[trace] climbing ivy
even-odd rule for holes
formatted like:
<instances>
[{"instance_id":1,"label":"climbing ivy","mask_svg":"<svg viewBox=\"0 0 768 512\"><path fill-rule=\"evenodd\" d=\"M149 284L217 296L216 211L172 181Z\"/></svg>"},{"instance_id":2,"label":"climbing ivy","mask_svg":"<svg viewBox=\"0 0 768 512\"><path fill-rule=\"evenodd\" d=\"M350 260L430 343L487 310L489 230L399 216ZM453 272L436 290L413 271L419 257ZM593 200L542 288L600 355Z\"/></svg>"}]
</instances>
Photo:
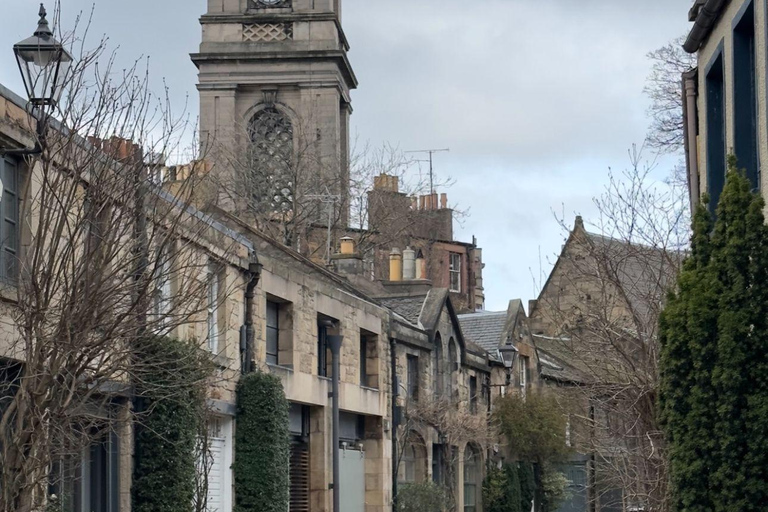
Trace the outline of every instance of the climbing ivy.
<instances>
[{"instance_id":1,"label":"climbing ivy","mask_svg":"<svg viewBox=\"0 0 768 512\"><path fill-rule=\"evenodd\" d=\"M284 512L288 510L289 498L289 478L290 444L288 421L289 405L279 378L265 373L257 372L243 377L238 384L237 393L237 424L235 446L236 453L234 466L235 489L235 512Z\"/></svg>"}]
</instances>

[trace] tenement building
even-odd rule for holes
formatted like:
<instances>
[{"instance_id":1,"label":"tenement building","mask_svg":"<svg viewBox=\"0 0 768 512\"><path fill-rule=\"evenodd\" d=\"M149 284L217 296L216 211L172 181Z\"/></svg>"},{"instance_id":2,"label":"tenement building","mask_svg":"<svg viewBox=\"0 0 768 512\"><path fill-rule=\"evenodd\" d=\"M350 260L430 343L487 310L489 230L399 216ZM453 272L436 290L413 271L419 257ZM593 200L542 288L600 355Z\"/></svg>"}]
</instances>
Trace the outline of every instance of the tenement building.
<instances>
[{"instance_id":1,"label":"tenement building","mask_svg":"<svg viewBox=\"0 0 768 512\"><path fill-rule=\"evenodd\" d=\"M203 381L208 428L199 441L210 458L205 463L204 509L231 512L238 496L233 466L237 452L237 385L244 373L259 370L279 377L290 405L290 512L330 512L334 487L341 490L341 511L390 512L399 487L430 480L443 486L460 511L482 511L481 487L497 441L487 419L494 395L513 382L525 390L536 364L524 313L518 305L493 324L505 324L494 339L464 335L462 314L483 309L482 254L477 244L454 241L453 214L445 196L406 197L393 176L379 175L371 191L370 226L353 229L348 225L350 92L358 84L347 57L348 44L341 26L341 0L209 0L207 12L201 17L202 43L191 59L199 70L201 160L166 168L138 140L85 138L50 119L46 144L58 144L56 155L31 153L40 141L26 101L0 86L0 178L3 184L0 260L1 414L22 384L39 386L29 393L43 398L68 387L81 399L74 411L44 402L38 410L55 412L54 419L32 417L43 424L78 425L55 433L67 441L50 446L50 463L29 476L39 487L26 500L41 496L68 512L129 512L141 483L140 464L156 447L142 443L150 393L138 396L132 339L155 338L193 343L215 368L213 382ZM339 445L333 439L331 337L342 336L339 381ZM506 369L495 346L518 345L524 366ZM325 258L307 250L331 233ZM66 206L40 202L70 190ZM58 266L38 269L44 249ZM385 217L388 210L403 221L397 229ZM333 457L338 451L340 476L334 482Z\"/></svg>"}]
</instances>

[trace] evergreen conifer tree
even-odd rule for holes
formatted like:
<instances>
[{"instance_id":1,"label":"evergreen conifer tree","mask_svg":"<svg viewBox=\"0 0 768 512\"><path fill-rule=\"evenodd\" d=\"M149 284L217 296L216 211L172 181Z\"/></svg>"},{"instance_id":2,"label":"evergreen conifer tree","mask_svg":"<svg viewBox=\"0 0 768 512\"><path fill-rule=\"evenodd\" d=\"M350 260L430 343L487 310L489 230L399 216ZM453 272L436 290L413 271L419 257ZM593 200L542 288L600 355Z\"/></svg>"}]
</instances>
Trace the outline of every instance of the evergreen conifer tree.
<instances>
[{"instance_id":1,"label":"evergreen conifer tree","mask_svg":"<svg viewBox=\"0 0 768 512\"><path fill-rule=\"evenodd\" d=\"M768 343L768 231L764 223L762 198L752 192L750 182L735 167L735 161L731 157L726 183L717 208L714 226L704 204L699 207L694 217L691 253L679 277L677 292L671 295L661 318L661 416L667 434L674 508L681 512L761 510L768 497L768 481L765 467L768 448Z\"/></svg>"}]
</instances>

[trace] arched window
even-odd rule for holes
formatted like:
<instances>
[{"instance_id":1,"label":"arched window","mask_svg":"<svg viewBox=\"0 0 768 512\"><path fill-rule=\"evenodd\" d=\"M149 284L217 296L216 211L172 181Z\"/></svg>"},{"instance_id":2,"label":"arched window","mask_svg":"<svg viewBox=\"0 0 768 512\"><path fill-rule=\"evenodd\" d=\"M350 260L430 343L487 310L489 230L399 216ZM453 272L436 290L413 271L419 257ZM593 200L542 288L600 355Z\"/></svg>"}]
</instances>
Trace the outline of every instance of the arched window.
<instances>
[{"instance_id":1,"label":"arched window","mask_svg":"<svg viewBox=\"0 0 768 512\"><path fill-rule=\"evenodd\" d=\"M404 448L401 465L399 472L398 479L401 483L415 483L416 465L416 451L414 445L409 442Z\"/></svg>"},{"instance_id":2,"label":"arched window","mask_svg":"<svg viewBox=\"0 0 768 512\"><path fill-rule=\"evenodd\" d=\"M459 359L458 354L458 350L454 339L450 337L449 344L449 354L450 372L452 373L458 370L458 365Z\"/></svg>"},{"instance_id":3,"label":"arched window","mask_svg":"<svg viewBox=\"0 0 768 512\"><path fill-rule=\"evenodd\" d=\"M415 438L410 442L406 443L404 447L398 471L398 482L403 484L414 483L419 483L423 481L426 475L426 451L420 436L413 431L409 436Z\"/></svg>"},{"instance_id":4,"label":"arched window","mask_svg":"<svg viewBox=\"0 0 768 512\"><path fill-rule=\"evenodd\" d=\"M433 386L435 397L438 398L442 397L444 392L443 375L443 357L442 340L439 331L435 336L435 346L433 352L433 359L432 363L433 367Z\"/></svg>"},{"instance_id":5,"label":"arched window","mask_svg":"<svg viewBox=\"0 0 768 512\"><path fill-rule=\"evenodd\" d=\"M477 450L471 445L467 445L465 449L464 458L464 512L476 512L478 505L478 488L481 480L479 457Z\"/></svg>"},{"instance_id":6,"label":"arched window","mask_svg":"<svg viewBox=\"0 0 768 512\"><path fill-rule=\"evenodd\" d=\"M275 107L267 107L257 112L252 118L248 127L248 133L251 143L248 159L250 187L254 206L257 210L265 212L285 212L292 209L295 180L294 175L294 136L292 123L288 117Z\"/></svg>"}]
</instances>

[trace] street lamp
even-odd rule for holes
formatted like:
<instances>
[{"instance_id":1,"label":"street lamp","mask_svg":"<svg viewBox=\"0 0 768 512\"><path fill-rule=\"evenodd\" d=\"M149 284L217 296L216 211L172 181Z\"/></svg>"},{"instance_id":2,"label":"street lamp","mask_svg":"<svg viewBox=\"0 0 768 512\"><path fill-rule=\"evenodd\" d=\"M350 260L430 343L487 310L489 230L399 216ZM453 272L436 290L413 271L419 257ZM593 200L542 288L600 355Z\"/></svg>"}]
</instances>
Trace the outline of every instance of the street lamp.
<instances>
[{"instance_id":1,"label":"street lamp","mask_svg":"<svg viewBox=\"0 0 768 512\"><path fill-rule=\"evenodd\" d=\"M502 360L504 366L507 372L507 385L511 380L511 376L514 365L519 353L518 349L513 345L509 344L498 348L498 352Z\"/></svg>"},{"instance_id":2,"label":"street lamp","mask_svg":"<svg viewBox=\"0 0 768 512\"><path fill-rule=\"evenodd\" d=\"M46 19L46 11L42 3L39 12L40 19L36 30L32 36L17 43L13 48L30 103L36 107L56 105L62 93L62 86L73 60L70 54L59 41L55 39Z\"/></svg>"},{"instance_id":3,"label":"street lamp","mask_svg":"<svg viewBox=\"0 0 768 512\"><path fill-rule=\"evenodd\" d=\"M38 26L32 37L25 39L14 45L13 49L32 110L31 114L36 120L36 139L34 147L2 151L3 155L23 156L41 155L46 144L46 135L48 120L48 116L45 111L45 107L55 107L62 93L63 85L73 61L72 57L62 44L55 39L46 19L46 10L41 3L39 14Z\"/></svg>"}]
</instances>

